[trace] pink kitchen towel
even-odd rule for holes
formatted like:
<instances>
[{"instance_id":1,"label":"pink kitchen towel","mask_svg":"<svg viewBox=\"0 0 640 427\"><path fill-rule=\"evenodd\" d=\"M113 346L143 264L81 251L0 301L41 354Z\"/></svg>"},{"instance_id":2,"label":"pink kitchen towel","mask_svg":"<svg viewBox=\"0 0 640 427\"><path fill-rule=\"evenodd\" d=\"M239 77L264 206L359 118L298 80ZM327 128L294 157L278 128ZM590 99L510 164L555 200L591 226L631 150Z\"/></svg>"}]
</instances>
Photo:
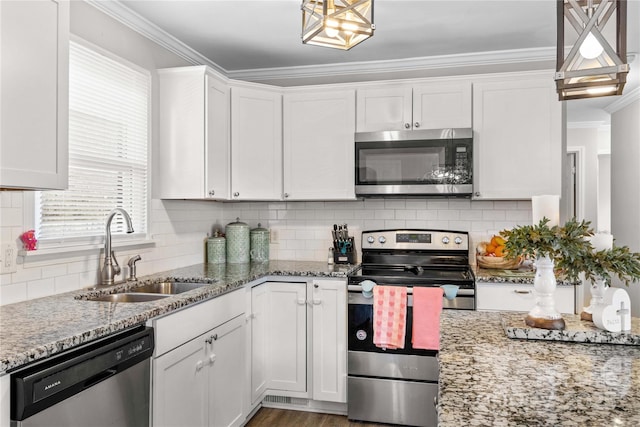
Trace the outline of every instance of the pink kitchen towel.
<instances>
[{"instance_id":1,"label":"pink kitchen towel","mask_svg":"<svg viewBox=\"0 0 640 427\"><path fill-rule=\"evenodd\" d=\"M439 332L440 314L442 310L443 289L436 287L413 287L413 314L412 325L413 329L412 338L412 345L414 349L418 349L439 350Z\"/></svg>"},{"instance_id":2,"label":"pink kitchen towel","mask_svg":"<svg viewBox=\"0 0 640 427\"><path fill-rule=\"evenodd\" d=\"M373 290L373 299L374 309L373 318L374 322L373 327L374 334L373 341L377 347L388 349L400 349L404 348L405 335L406 331L407 293L407 287L389 286L375 286Z\"/></svg>"}]
</instances>

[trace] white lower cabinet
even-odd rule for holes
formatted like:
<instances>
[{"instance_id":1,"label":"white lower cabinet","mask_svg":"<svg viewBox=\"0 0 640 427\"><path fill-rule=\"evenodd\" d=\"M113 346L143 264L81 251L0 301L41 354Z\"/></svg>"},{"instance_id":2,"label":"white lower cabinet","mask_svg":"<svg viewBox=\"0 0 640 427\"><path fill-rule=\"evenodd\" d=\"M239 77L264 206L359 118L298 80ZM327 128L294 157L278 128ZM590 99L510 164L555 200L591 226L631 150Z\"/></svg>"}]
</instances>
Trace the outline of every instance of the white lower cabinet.
<instances>
[{"instance_id":1,"label":"white lower cabinet","mask_svg":"<svg viewBox=\"0 0 640 427\"><path fill-rule=\"evenodd\" d=\"M247 298L250 323L247 332L247 341L252 359L248 363L248 380L251 384L248 411L255 407L267 395L300 397L321 401L346 403L346 280L324 279L314 279L304 282L266 282L250 289Z\"/></svg>"},{"instance_id":2,"label":"white lower cabinet","mask_svg":"<svg viewBox=\"0 0 640 427\"><path fill-rule=\"evenodd\" d=\"M536 302L533 284L517 284L486 282L476 283L476 306L477 310L501 311L530 311L534 306ZM571 314L575 312L575 286L557 286L555 294L555 298L556 308L559 312Z\"/></svg>"},{"instance_id":3,"label":"white lower cabinet","mask_svg":"<svg viewBox=\"0 0 640 427\"><path fill-rule=\"evenodd\" d=\"M244 401L245 393L244 373L245 369L245 338L244 293L239 290L153 321L156 335L156 350L152 364L152 426L207 426L220 427L241 425L246 417Z\"/></svg>"}]
</instances>

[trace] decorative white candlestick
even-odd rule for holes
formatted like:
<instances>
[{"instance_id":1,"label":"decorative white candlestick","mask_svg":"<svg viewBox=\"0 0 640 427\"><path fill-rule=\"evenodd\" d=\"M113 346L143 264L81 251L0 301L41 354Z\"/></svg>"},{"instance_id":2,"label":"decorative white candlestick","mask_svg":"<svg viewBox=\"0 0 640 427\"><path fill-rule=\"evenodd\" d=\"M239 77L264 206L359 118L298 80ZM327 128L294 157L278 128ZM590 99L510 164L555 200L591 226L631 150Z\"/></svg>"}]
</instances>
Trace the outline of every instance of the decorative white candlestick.
<instances>
[{"instance_id":1,"label":"decorative white candlestick","mask_svg":"<svg viewBox=\"0 0 640 427\"><path fill-rule=\"evenodd\" d=\"M596 251L608 250L612 249L613 245L613 235L606 233L597 233L590 237L590 241L592 245Z\"/></svg>"},{"instance_id":2,"label":"decorative white candlestick","mask_svg":"<svg viewBox=\"0 0 640 427\"><path fill-rule=\"evenodd\" d=\"M554 261L548 256L536 258L536 273L534 279L534 287L536 298L536 304L526 317L525 322L528 326L538 328L554 330L561 330L565 328L565 322L560 313L556 310L555 303L554 294L556 290L557 283L554 272Z\"/></svg>"},{"instance_id":3,"label":"decorative white candlestick","mask_svg":"<svg viewBox=\"0 0 640 427\"><path fill-rule=\"evenodd\" d=\"M541 195L541 196L532 196L532 207L533 225L538 225L541 220L545 217L549 219L548 226L551 227L559 225L559 203L560 195Z\"/></svg>"}]
</instances>

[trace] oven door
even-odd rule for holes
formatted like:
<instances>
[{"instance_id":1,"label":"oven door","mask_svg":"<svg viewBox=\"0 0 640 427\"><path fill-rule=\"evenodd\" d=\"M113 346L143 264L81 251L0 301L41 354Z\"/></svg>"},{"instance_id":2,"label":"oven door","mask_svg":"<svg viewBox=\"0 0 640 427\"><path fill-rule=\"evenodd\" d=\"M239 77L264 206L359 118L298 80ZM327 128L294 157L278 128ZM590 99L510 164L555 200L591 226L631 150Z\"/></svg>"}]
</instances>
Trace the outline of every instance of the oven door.
<instances>
[{"instance_id":1,"label":"oven door","mask_svg":"<svg viewBox=\"0 0 640 427\"><path fill-rule=\"evenodd\" d=\"M408 297L407 318L407 328L404 349L386 350L376 347L373 343L373 299L364 297L361 292L349 291L348 296L348 419L393 424L432 427L437 427L437 415L435 406L438 390L438 382L439 370L436 350L413 349L411 345L413 304L412 297Z\"/></svg>"}]
</instances>

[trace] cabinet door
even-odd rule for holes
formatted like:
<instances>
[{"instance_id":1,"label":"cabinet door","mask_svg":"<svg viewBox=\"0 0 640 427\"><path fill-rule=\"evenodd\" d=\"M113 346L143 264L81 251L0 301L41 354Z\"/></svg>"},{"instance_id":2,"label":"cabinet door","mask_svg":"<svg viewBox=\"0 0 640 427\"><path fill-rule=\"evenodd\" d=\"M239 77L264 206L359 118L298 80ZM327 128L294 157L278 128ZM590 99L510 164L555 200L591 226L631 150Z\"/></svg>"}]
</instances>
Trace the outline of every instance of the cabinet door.
<instances>
[{"instance_id":1,"label":"cabinet door","mask_svg":"<svg viewBox=\"0 0 640 427\"><path fill-rule=\"evenodd\" d=\"M211 348L207 358L211 366L209 384L210 389L209 398L210 407L209 416L209 425L213 427L226 427L239 426L245 421L244 404L245 384L244 380L245 358L245 316L240 316L214 329L210 338Z\"/></svg>"},{"instance_id":2,"label":"cabinet door","mask_svg":"<svg viewBox=\"0 0 640 427\"><path fill-rule=\"evenodd\" d=\"M206 349L205 336L203 335L153 360L153 378L152 421L154 427L165 426L205 426L208 422L208 373L206 367Z\"/></svg>"},{"instance_id":3,"label":"cabinet door","mask_svg":"<svg viewBox=\"0 0 640 427\"><path fill-rule=\"evenodd\" d=\"M229 90L227 84L214 76L203 66L158 70L159 88L159 136L157 160L154 172L154 196L164 199L200 199L205 198L225 200L229 198Z\"/></svg>"},{"instance_id":4,"label":"cabinet door","mask_svg":"<svg viewBox=\"0 0 640 427\"><path fill-rule=\"evenodd\" d=\"M530 199L533 195L550 194L561 194L562 180L562 103L558 102L553 82L549 75L539 78L525 78L495 82L478 82L473 85L474 145L474 165L475 179L474 199Z\"/></svg>"},{"instance_id":5,"label":"cabinet door","mask_svg":"<svg viewBox=\"0 0 640 427\"><path fill-rule=\"evenodd\" d=\"M413 129L466 128L471 128L472 122L472 95L470 82L448 83L450 84L441 83L417 86L413 88Z\"/></svg>"},{"instance_id":6,"label":"cabinet door","mask_svg":"<svg viewBox=\"0 0 640 427\"><path fill-rule=\"evenodd\" d=\"M504 311L530 311L536 304L535 292L532 284L483 283L476 283L477 293L476 299L477 305L477 310ZM573 314L575 311L575 290L574 286L558 286L554 295L557 310L562 313L568 313Z\"/></svg>"},{"instance_id":7,"label":"cabinet door","mask_svg":"<svg viewBox=\"0 0 640 427\"><path fill-rule=\"evenodd\" d=\"M288 200L313 200L354 199L354 143L355 121L355 91L351 90L288 94L284 95L284 197Z\"/></svg>"},{"instance_id":8,"label":"cabinet door","mask_svg":"<svg viewBox=\"0 0 640 427\"><path fill-rule=\"evenodd\" d=\"M69 3L65 1L0 1L0 188L49 189L66 189L68 184L68 123Z\"/></svg>"},{"instance_id":9,"label":"cabinet door","mask_svg":"<svg viewBox=\"0 0 640 427\"><path fill-rule=\"evenodd\" d=\"M363 132L393 130L404 130L411 129L412 117L412 88L409 86L398 86L400 87L362 89L357 91L357 132Z\"/></svg>"},{"instance_id":10,"label":"cabinet door","mask_svg":"<svg viewBox=\"0 0 640 427\"><path fill-rule=\"evenodd\" d=\"M206 132L206 164L205 168L206 180L204 197L216 200L229 200L230 184L230 175L229 170L230 154L229 125L230 93L228 85L224 82L208 74L206 78L206 109L205 116L207 121Z\"/></svg>"},{"instance_id":11,"label":"cabinet door","mask_svg":"<svg viewBox=\"0 0 640 427\"><path fill-rule=\"evenodd\" d=\"M268 332L268 288L267 284L262 284L251 289L250 333L250 356L251 360L250 367L250 401L252 405L257 403L263 396L267 386L268 349L267 345L269 337L267 336Z\"/></svg>"},{"instance_id":12,"label":"cabinet door","mask_svg":"<svg viewBox=\"0 0 640 427\"><path fill-rule=\"evenodd\" d=\"M267 305L268 315L267 346L268 350L267 363L269 367L268 382L267 389L290 391L306 391L306 300L306 283L268 282L268 301Z\"/></svg>"},{"instance_id":13,"label":"cabinet door","mask_svg":"<svg viewBox=\"0 0 640 427\"><path fill-rule=\"evenodd\" d=\"M231 184L233 200L280 200L282 196L282 97L280 93L269 90L242 88L232 87L231 92L231 167L232 175Z\"/></svg>"},{"instance_id":14,"label":"cabinet door","mask_svg":"<svg viewBox=\"0 0 640 427\"><path fill-rule=\"evenodd\" d=\"M346 317L347 309L346 280L313 280L312 299L312 356L313 399L316 400L346 403L347 355L347 321Z\"/></svg>"},{"instance_id":15,"label":"cabinet door","mask_svg":"<svg viewBox=\"0 0 640 427\"><path fill-rule=\"evenodd\" d=\"M159 128L157 161L154 173L154 194L162 199L201 198L205 195L205 117L204 110L205 100L204 67L183 67L185 68L158 70L159 88Z\"/></svg>"}]
</instances>

